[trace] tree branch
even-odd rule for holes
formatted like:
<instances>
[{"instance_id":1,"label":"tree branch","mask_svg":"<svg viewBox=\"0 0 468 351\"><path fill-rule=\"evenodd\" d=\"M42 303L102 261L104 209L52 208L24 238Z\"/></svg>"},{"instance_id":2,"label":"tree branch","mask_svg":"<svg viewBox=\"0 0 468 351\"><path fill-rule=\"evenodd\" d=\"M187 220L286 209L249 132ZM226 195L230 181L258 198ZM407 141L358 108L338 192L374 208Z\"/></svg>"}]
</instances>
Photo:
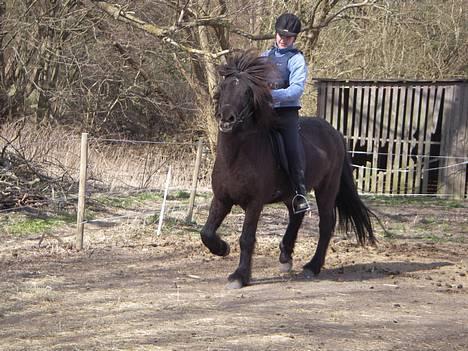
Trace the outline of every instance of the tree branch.
<instances>
[{"instance_id":1,"label":"tree branch","mask_svg":"<svg viewBox=\"0 0 468 351\"><path fill-rule=\"evenodd\" d=\"M354 8L366 6L371 6L376 3L374 2L377 0L372 0L371 2L368 0L366 0L360 3L350 4L349 4L343 7L335 13L317 25L311 24L313 25L308 27L306 26L303 30L303 32L307 32L307 31L320 29L326 27L333 20L342 13L352 8ZM315 15L315 10L314 13Z\"/></svg>"},{"instance_id":2,"label":"tree branch","mask_svg":"<svg viewBox=\"0 0 468 351\"><path fill-rule=\"evenodd\" d=\"M117 20L127 23L148 33L158 38L164 42L184 51L193 54L205 56L215 59L227 54L231 50L225 50L215 53L205 51L190 47L177 42L171 35L178 29L195 26L219 24L223 23L223 17L213 18L202 18L192 22L182 23L178 26L162 27L155 24L149 23L146 22L133 15L133 13L122 8L122 6L115 4L111 4L104 1L100 1L92 0L93 3L100 9Z\"/></svg>"}]
</instances>

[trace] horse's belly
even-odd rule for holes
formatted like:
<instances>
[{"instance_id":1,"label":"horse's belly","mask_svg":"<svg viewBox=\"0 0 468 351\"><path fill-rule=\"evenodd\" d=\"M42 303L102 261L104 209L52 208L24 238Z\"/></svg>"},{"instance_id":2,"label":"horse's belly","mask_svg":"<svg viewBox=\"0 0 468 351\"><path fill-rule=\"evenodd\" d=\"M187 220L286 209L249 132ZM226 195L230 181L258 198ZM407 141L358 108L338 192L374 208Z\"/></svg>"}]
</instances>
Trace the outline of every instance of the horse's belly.
<instances>
[{"instance_id":1,"label":"horse's belly","mask_svg":"<svg viewBox=\"0 0 468 351\"><path fill-rule=\"evenodd\" d=\"M243 206L253 201L258 201L264 203L271 203L279 201L285 196L284 189L289 189L287 179L281 174L272 170L264 174L263 172L251 173L246 166L242 173L234 173L228 174L224 172L219 173L214 171L212 177L212 187L214 195L221 199L228 199L234 204Z\"/></svg>"}]
</instances>

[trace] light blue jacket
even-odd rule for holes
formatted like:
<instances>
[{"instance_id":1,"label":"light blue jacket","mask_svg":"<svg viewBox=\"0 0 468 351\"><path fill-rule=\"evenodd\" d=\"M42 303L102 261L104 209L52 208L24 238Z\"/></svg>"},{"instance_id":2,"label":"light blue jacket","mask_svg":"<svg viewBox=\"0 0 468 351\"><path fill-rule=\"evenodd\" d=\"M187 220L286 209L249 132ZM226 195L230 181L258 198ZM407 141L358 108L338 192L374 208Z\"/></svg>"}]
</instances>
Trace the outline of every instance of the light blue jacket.
<instances>
[{"instance_id":1,"label":"light blue jacket","mask_svg":"<svg viewBox=\"0 0 468 351\"><path fill-rule=\"evenodd\" d=\"M304 91L307 78L307 67L304 56L301 52L299 52L289 59L287 67L289 71L289 86L285 88L277 89L272 90L273 108L287 107L301 107L301 98ZM276 57L284 56L287 51L293 48L280 49L275 47L262 53L261 56L268 56L273 49Z\"/></svg>"}]
</instances>

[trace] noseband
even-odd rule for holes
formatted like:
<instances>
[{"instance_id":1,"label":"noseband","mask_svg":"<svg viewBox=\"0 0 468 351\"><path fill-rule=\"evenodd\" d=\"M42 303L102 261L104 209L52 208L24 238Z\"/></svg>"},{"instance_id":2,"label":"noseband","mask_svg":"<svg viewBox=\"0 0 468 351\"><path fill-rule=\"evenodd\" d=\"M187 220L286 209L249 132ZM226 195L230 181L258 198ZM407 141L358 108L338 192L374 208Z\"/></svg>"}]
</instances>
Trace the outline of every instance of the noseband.
<instances>
[{"instance_id":1,"label":"noseband","mask_svg":"<svg viewBox=\"0 0 468 351\"><path fill-rule=\"evenodd\" d=\"M246 104L243 109L242 109L238 115L238 117L235 122L234 124L236 125L238 124L242 124L245 120L249 118L253 115L253 111L250 107L250 104ZM222 106L229 106L229 104L226 104Z\"/></svg>"}]
</instances>

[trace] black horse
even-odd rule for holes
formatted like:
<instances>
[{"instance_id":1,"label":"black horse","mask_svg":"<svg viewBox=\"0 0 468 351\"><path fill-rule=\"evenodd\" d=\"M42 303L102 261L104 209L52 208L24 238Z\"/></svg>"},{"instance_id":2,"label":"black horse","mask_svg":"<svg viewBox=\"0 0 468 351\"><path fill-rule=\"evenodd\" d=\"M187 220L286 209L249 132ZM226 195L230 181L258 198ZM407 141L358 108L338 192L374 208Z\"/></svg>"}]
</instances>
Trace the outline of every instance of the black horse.
<instances>
[{"instance_id":1,"label":"black horse","mask_svg":"<svg viewBox=\"0 0 468 351\"><path fill-rule=\"evenodd\" d=\"M271 134L277 117L271 106L271 95L268 85L268 79L273 73L273 66L264 58L250 50L229 57L226 65L220 66L219 73L224 79L220 83L216 98L216 114L219 130L215 164L212 174L213 197L208 218L201 232L201 238L206 247L215 255L224 256L229 254L229 245L218 236L216 231L233 206L238 205L246 212L240 239L240 262L236 271L229 276L229 288L239 288L248 284L251 277L252 256L256 239L257 224L264 205L270 203L283 202L289 210L289 223L280 245L280 260L283 270L290 270L292 266L292 255L297 235L305 213L294 214L291 202L295 194L287 173L278 166L278 157L274 154ZM336 209L338 214L340 228L346 231L353 229L360 244L375 242L370 216L372 212L366 207L358 196L343 136L322 118L302 118L300 122L300 133L304 149L306 186L308 190L314 189L319 215L319 229L320 235L315 255L304 267L305 272L319 273L324 263L327 249L336 224Z\"/></svg>"}]
</instances>

